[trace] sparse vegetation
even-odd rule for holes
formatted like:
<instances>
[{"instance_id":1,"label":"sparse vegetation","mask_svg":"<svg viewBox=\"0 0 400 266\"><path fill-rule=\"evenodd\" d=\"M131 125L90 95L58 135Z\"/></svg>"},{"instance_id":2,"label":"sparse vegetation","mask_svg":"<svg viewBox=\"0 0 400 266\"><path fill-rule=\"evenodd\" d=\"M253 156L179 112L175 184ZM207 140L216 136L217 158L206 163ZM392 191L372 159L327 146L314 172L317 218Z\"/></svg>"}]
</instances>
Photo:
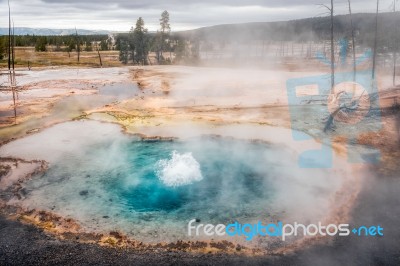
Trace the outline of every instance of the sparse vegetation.
<instances>
[{"instance_id":1,"label":"sparse vegetation","mask_svg":"<svg viewBox=\"0 0 400 266\"><path fill-rule=\"evenodd\" d=\"M6 47L5 38L0 38L0 60L1 60L5 57L6 51Z\"/></svg>"},{"instance_id":2,"label":"sparse vegetation","mask_svg":"<svg viewBox=\"0 0 400 266\"><path fill-rule=\"evenodd\" d=\"M15 49L16 58L15 65L17 67L26 67L28 70L28 64L32 67L59 66L72 66L93 67L99 67L99 59L97 51L89 51L91 52L83 51L81 52L81 56L79 64L77 62L77 53L69 53L67 47L62 49L65 51L58 51L36 52L34 47L19 47ZM121 64L118 59L118 51L111 50L107 51L102 51L102 62L104 66L120 66ZM4 57L3 60L0 60L0 67L7 66L7 62ZM48 50L52 49L52 46L47 46Z\"/></svg>"},{"instance_id":3,"label":"sparse vegetation","mask_svg":"<svg viewBox=\"0 0 400 266\"><path fill-rule=\"evenodd\" d=\"M46 48L47 40L45 36L41 36L43 37L39 37L36 42L35 47L35 51L40 52L45 52L46 50Z\"/></svg>"}]
</instances>

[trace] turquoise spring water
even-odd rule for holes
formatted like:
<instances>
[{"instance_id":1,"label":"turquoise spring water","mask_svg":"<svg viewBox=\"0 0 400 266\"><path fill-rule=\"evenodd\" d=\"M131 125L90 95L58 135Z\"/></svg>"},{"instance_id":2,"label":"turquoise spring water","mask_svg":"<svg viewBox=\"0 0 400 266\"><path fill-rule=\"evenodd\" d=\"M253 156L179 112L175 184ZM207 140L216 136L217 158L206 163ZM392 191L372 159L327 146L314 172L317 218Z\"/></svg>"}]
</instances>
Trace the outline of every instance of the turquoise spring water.
<instances>
[{"instance_id":1,"label":"turquoise spring water","mask_svg":"<svg viewBox=\"0 0 400 266\"><path fill-rule=\"evenodd\" d=\"M24 197L20 202L25 207L51 211L64 217L75 219L86 231L103 232L117 230L141 241L153 242L191 239L187 234L187 223L194 218L203 223L225 224L237 221L242 223L276 219L284 213L305 212L310 209L301 210L301 206L320 205L326 201L314 200L318 197L325 198L323 191L331 188L327 180L309 175L297 179L297 169L296 153L280 145L257 141L240 140L227 137L209 136L198 137L181 140L150 141L121 133L118 128L112 125L93 122L72 122L56 126L25 140L28 151L20 151L26 154L32 152L32 156L45 156L50 161L49 168L46 172L34 176L24 184ZM50 144L39 149L34 148L41 140L45 140ZM97 127L102 128L102 133L93 138ZM312 196L317 191L322 191L316 196Z\"/></svg>"},{"instance_id":2,"label":"turquoise spring water","mask_svg":"<svg viewBox=\"0 0 400 266\"><path fill-rule=\"evenodd\" d=\"M51 164L49 169L43 174L35 176L25 185L26 199L32 206L51 210L64 216L74 218L93 229L121 230L139 237L154 231L164 230L163 236L167 238L172 236L166 231L173 230L177 236L186 232L185 224L194 218L209 222L227 222L238 218L247 219L256 218L265 214L266 205L273 195L273 183L269 181L274 175L274 167L267 163L269 155L283 153L269 144L215 137L204 137L191 139L184 141L145 141L123 135L122 139L95 143L82 148L80 152L66 153L58 162Z\"/></svg>"},{"instance_id":3,"label":"turquoise spring water","mask_svg":"<svg viewBox=\"0 0 400 266\"><path fill-rule=\"evenodd\" d=\"M63 186L68 187L74 183L80 185L75 188L75 196L84 200L96 195L101 198L105 195L113 195L110 199L116 206L123 207L126 212L149 212L176 211L191 205L194 210L204 208L203 203L208 201L214 204L223 204L219 208L229 205L229 212L237 212L249 205L256 200L267 200L271 195L271 188L268 184L268 175L266 171L265 153L273 148L266 144L219 138L198 138L187 141L147 141L126 139L119 142L98 143L88 147L84 153L79 155L73 154L67 155L58 163L51 166L46 173L33 179L28 189L34 191L47 190L54 186ZM231 203L219 202L229 194ZM234 200L238 205L232 205ZM176 174L180 179L176 180ZM49 195L54 194L49 191ZM103 192L98 194L99 190Z\"/></svg>"}]
</instances>

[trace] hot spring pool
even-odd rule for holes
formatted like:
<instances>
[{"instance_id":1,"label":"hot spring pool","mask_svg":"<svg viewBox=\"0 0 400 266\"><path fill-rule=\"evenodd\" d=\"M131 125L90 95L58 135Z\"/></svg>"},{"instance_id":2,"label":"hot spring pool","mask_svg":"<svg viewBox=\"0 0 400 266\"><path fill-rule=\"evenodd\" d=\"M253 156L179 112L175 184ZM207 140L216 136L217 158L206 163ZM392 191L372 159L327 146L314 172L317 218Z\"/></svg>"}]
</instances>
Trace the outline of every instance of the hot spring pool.
<instances>
[{"instance_id":1,"label":"hot spring pool","mask_svg":"<svg viewBox=\"0 0 400 266\"><path fill-rule=\"evenodd\" d=\"M208 135L176 140L144 140L139 137L123 134L117 125L88 121L77 121L59 124L34 135L12 142L2 147L0 155L31 159L43 159L49 162L49 169L44 173L34 176L24 184L24 197L13 202L25 208L51 211L65 217L73 218L88 231L99 232L118 230L138 240L150 242L185 240L191 239L187 234L187 223L194 218L206 223L227 223L237 221L243 222L289 220L296 216L297 221L321 219L328 214L332 196L339 188L342 182L340 178L333 178L336 172L316 169L308 170L297 169L296 152L283 146L260 141L253 141ZM206 235L199 238L206 239Z\"/></svg>"}]
</instances>

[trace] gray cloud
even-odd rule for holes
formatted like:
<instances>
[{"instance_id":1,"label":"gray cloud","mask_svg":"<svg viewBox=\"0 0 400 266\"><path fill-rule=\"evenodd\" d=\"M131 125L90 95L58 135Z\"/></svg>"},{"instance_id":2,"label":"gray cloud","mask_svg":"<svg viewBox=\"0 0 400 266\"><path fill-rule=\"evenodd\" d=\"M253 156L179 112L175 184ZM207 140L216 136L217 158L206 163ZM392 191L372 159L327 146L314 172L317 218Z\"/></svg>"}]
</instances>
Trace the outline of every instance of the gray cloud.
<instances>
[{"instance_id":1,"label":"gray cloud","mask_svg":"<svg viewBox=\"0 0 400 266\"><path fill-rule=\"evenodd\" d=\"M168 0L159 0L135 1L129 0L110 1L104 0L70 0L66 1L60 0L10 0L13 17L16 26L25 27L68 28L75 27L93 29L120 30L127 31L139 16L143 17L149 30L156 30L158 26L158 18L163 10L168 10L171 15L171 22L173 30L180 30L220 24L262 21L272 21L296 19L307 17L318 16L327 11L316 4L325 3L329 0L250 0L246 1L234 0ZM352 0L353 12L374 12L375 0ZM7 0L0 0L0 27L7 27ZM347 0L336 1L335 14L341 14L347 13ZM391 0L381 0L381 11L389 11Z\"/></svg>"}]
</instances>

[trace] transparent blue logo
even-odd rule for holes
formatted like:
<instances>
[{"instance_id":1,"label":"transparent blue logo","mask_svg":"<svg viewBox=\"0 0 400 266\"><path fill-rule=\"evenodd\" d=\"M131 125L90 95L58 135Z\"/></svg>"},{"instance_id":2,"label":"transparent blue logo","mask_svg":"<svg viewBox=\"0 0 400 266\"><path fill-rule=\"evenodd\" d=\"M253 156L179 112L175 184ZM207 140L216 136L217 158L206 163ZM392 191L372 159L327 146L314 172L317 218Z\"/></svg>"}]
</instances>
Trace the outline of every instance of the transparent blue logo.
<instances>
[{"instance_id":1,"label":"transparent blue logo","mask_svg":"<svg viewBox=\"0 0 400 266\"><path fill-rule=\"evenodd\" d=\"M289 79L286 84L293 139L297 141L306 141L315 137L321 141L321 148L317 150L308 150L299 155L298 161L301 168L331 168L333 163L332 138L340 136L347 140L347 158L350 163L359 163L363 162L376 163L381 159L379 150L357 143L361 136L368 136L369 133L378 131L382 128L379 104L379 96L376 81L372 79L372 69L368 68L358 71L337 71L346 67L348 41L342 39L340 43L340 64L335 64L335 86L331 88L331 74ZM367 51L355 61L358 65L371 58L371 52ZM320 62L330 65L330 61L319 52L316 56Z\"/></svg>"}]
</instances>

